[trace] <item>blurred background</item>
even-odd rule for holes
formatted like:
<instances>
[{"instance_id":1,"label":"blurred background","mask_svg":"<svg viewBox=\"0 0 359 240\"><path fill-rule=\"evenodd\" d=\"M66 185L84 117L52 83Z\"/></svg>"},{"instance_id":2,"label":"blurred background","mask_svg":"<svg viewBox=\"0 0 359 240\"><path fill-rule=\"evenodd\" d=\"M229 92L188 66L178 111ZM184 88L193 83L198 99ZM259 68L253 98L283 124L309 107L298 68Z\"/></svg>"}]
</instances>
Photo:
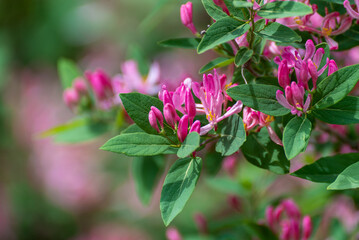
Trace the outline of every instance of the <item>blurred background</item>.
<instances>
[{"instance_id":1,"label":"blurred background","mask_svg":"<svg viewBox=\"0 0 359 240\"><path fill-rule=\"evenodd\" d=\"M163 174L148 205L142 204L136 194L132 176L131 159L121 155L109 154L98 149L109 138L117 134L113 131L89 141L78 143L55 143L52 138L41 138L40 133L72 119L75 115L62 101L62 88L57 72L57 61L63 57L75 61L82 71L102 68L112 76L121 71L121 63L134 58L139 64L139 69L143 76L148 73L151 63L156 62L160 65L161 82L174 86L188 76L200 81L199 69L214 57L211 53L197 55L195 51L170 49L159 46L158 41L179 37L191 37L191 33L181 24L179 10L184 1L161 0L0 0L0 215L0 239L9 240L17 239L86 240L101 239L108 240L166 239L166 229L161 219L159 207L160 187ZM265 207L280 196L291 196L295 198L305 213L322 214L324 208L336 204L347 207L342 212L348 223L338 231L346 232L345 226L352 231L357 225L359 217L353 199L358 199L358 193L353 190L350 197L326 191L326 186L319 184L311 185L307 182L288 177L280 177L252 166L242 161L234 173L222 166L222 159L216 155L205 156L214 161L213 172L218 173L215 181L211 176L211 172L200 180L199 185L184 210L172 224L184 235L197 236L204 219L221 219L230 216L239 216L242 211L253 213L258 219L263 218ZM194 1L194 19L197 29L206 29L210 21L199 1ZM256 205L257 210L249 209L242 197ZM303 161L312 161L315 156L301 155ZM167 169L175 159L169 159L163 168ZM327 221L322 229L328 228L331 223ZM319 217L315 225L322 224ZM226 226L224 221L217 226ZM337 236L346 236L339 232Z\"/></svg>"}]
</instances>

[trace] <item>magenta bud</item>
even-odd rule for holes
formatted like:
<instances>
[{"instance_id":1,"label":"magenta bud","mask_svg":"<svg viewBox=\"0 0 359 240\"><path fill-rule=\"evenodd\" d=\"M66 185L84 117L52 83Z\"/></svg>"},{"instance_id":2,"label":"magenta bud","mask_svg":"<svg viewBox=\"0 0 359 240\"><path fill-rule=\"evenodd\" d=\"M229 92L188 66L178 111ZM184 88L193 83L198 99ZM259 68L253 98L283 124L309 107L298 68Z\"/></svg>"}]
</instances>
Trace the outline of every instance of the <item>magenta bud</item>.
<instances>
[{"instance_id":1,"label":"magenta bud","mask_svg":"<svg viewBox=\"0 0 359 240\"><path fill-rule=\"evenodd\" d=\"M282 60L280 63L278 70L278 81L280 86L284 88L290 85L290 80L289 73L290 73L289 69L287 65L287 60Z\"/></svg>"},{"instance_id":2,"label":"magenta bud","mask_svg":"<svg viewBox=\"0 0 359 240\"><path fill-rule=\"evenodd\" d=\"M289 199L282 201L281 205L282 205L284 209L290 218L299 219L301 215L301 214L298 207L293 200Z\"/></svg>"},{"instance_id":3,"label":"magenta bud","mask_svg":"<svg viewBox=\"0 0 359 240\"><path fill-rule=\"evenodd\" d=\"M316 89L316 83L319 75L318 74L317 66L313 63L311 59L308 59L308 67L309 73L312 79L313 85L313 89Z\"/></svg>"},{"instance_id":4,"label":"magenta bud","mask_svg":"<svg viewBox=\"0 0 359 240\"><path fill-rule=\"evenodd\" d=\"M207 221L204 215L200 213L197 213L194 215L194 219L200 233L205 233L203 234L207 233Z\"/></svg>"},{"instance_id":5,"label":"magenta bud","mask_svg":"<svg viewBox=\"0 0 359 240\"><path fill-rule=\"evenodd\" d=\"M227 199L227 201L230 207L238 211L242 210L241 209L241 204L240 200L237 196L233 195L229 195Z\"/></svg>"},{"instance_id":6,"label":"magenta bud","mask_svg":"<svg viewBox=\"0 0 359 240\"><path fill-rule=\"evenodd\" d=\"M90 72L86 72L85 75L89 82L98 100L105 100L113 96L113 90L111 82L111 80L102 70L98 70L92 73Z\"/></svg>"},{"instance_id":7,"label":"magenta bud","mask_svg":"<svg viewBox=\"0 0 359 240\"><path fill-rule=\"evenodd\" d=\"M188 2L185 4L181 5L180 12L181 20L184 26L185 26L194 34L198 33L193 23L192 17L193 15L193 9L192 2Z\"/></svg>"},{"instance_id":8,"label":"magenta bud","mask_svg":"<svg viewBox=\"0 0 359 240\"><path fill-rule=\"evenodd\" d=\"M267 220L268 225L272 230L274 226L275 221L274 223L274 210L272 206L271 206L267 207L267 208L265 212L266 222Z\"/></svg>"},{"instance_id":9,"label":"magenta bud","mask_svg":"<svg viewBox=\"0 0 359 240\"><path fill-rule=\"evenodd\" d=\"M225 158L224 159L222 163L222 167L230 176L234 176L236 170L237 164L237 160L236 156L232 155Z\"/></svg>"},{"instance_id":10,"label":"magenta bud","mask_svg":"<svg viewBox=\"0 0 359 240\"><path fill-rule=\"evenodd\" d=\"M157 120L159 123L162 129L163 127L163 116L161 111L157 108L153 106L151 106L151 110L153 111L155 115Z\"/></svg>"},{"instance_id":11,"label":"magenta bud","mask_svg":"<svg viewBox=\"0 0 359 240\"><path fill-rule=\"evenodd\" d=\"M162 100L165 106L168 102L169 103L172 105L173 103L172 98L170 94L167 90L163 90L163 100Z\"/></svg>"},{"instance_id":12,"label":"magenta bud","mask_svg":"<svg viewBox=\"0 0 359 240\"><path fill-rule=\"evenodd\" d=\"M160 133L160 132L157 122L156 113L155 115L154 111L151 110L149 113L148 117L150 125L159 133Z\"/></svg>"},{"instance_id":13,"label":"magenta bud","mask_svg":"<svg viewBox=\"0 0 359 240\"><path fill-rule=\"evenodd\" d=\"M328 66L328 76L337 71L338 69L336 62L334 60L330 60Z\"/></svg>"},{"instance_id":14,"label":"magenta bud","mask_svg":"<svg viewBox=\"0 0 359 240\"><path fill-rule=\"evenodd\" d=\"M302 221L302 229L303 233L302 234L303 238L301 239L305 240L308 240L311 235L312 231L312 222L310 217L308 216L304 216L304 217Z\"/></svg>"},{"instance_id":15,"label":"magenta bud","mask_svg":"<svg viewBox=\"0 0 359 240\"><path fill-rule=\"evenodd\" d=\"M169 103L166 103L163 110L164 117L167 123L174 129L176 124L178 120L179 122L179 117L173 105Z\"/></svg>"},{"instance_id":16,"label":"magenta bud","mask_svg":"<svg viewBox=\"0 0 359 240\"><path fill-rule=\"evenodd\" d=\"M179 142L183 142L187 136L188 132L188 115L184 115L180 120L178 126L177 132L178 138L181 141Z\"/></svg>"},{"instance_id":17,"label":"magenta bud","mask_svg":"<svg viewBox=\"0 0 359 240\"><path fill-rule=\"evenodd\" d=\"M74 107L79 103L80 97L78 93L75 89L71 88L67 89L63 92L63 100L68 107L72 109Z\"/></svg>"},{"instance_id":18,"label":"magenta bud","mask_svg":"<svg viewBox=\"0 0 359 240\"><path fill-rule=\"evenodd\" d=\"M305 61L312 58L314 56L316 49L316 48L312 40L310 39L308 40L307 41L305 45L306 49L306 51L305 56L303 60L304 61Z\"/></svg>"},{"instance_id":19,"label":"magenta bud","mask_svg":"<svg viewBox=\"0 0 359 240\"><path fill-rule=\"evenodd\" d=\"M200 130L201 124L199 120L196 120L192 125L189 132L195 132L200 133Z\"/></svg>"},{"instance_id":20,"label":"magenta bud","mask_svg":"<svg viewBox=\"0 0 359 240\"><path fill-rule=\"evenodd\" d=\"M191 125L196 114L196 107L194 99L190 89L187 89L186 92L185 99L185 103L186 111L189 117L189 121Z\"/></svg>"},{"instance_id":21,"label":"magenta bud","mask_svg":"<svg viewBox=\"0 0 359 240\"><path fill-rule=\"evenodd\" d=\"M83 78L79 77L80 78L76 78L73 83L73 88L80 94L86 94L87 92L87 86L85 80Z\"/></svg>"},{"instance_id":22,"label":"magenta bud","mask_svg":"<svg viewBox=\"0 0 359 240\"><path fill-rule=\"evenodd\" d=\"M166 236L167 240L182 240L182 237L176 228L170 227L172 228L168 228L166 232Z\"/></svg>"}]
</instances>

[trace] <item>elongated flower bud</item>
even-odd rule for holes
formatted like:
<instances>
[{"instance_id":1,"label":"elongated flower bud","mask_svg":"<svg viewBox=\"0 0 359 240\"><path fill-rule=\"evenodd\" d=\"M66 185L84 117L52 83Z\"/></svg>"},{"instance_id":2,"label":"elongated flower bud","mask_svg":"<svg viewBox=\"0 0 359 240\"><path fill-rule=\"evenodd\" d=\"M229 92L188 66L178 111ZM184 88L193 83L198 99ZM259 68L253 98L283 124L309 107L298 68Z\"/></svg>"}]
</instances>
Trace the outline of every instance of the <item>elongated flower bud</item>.
<instances>
[{"instance_id":1,"label":"elongated flower bud","mask_svg":"<svg viewBox=\"0 0 359 240\"><path fill-rule=\"evenodd\" d=\"M192 20L193 10L192 2L188 2L185 4L181 5L180 14L183 25L187 27L194 35L195 33L196 35L197 31L194 25Z\"/></svg>"},{"instance_id":2,"label":"elongated flower bud","mask_svg":"<svg viewBox=\"0 0 359 240\"><path fill-rule=\"evenodd\" d=\"M153 106L151 106L151 109L154 113L156 117L157 121L159 121L160 126L163 128L163 116L160 110L157 108Z\"/></svg>"},{"instance_id":3,"label":"elongated flower bud","mask_svg":"<svg viewBox=\"0 0 359 240\"><path fill-rule=\"evenodd\" d=\"M192 125L189 132L195 132L200 133L200 130L201 124L199 120L196 120Z\"/></svg>"},{"instance_id":4,"label":"elongated flower bud","mask_svg":"<svg viewBox=\"0 0 359 240\"><path fill-rule=\"evenodd\" d=\"M157 122L156 113L155 115L154 111L151 110L149 113L148 117L150 125L159 133L160 133L160 132Z\"/></svg>"},{"instance_id":5,"label":"elongated flower bud","mask_svg":"<svg viewBox=\"0 0 359 240\"><path fill-rule=\"evenodd\" d=\"M76 78L73 83L73 88L80 94L87 94L87 86L85 80L83 78L79 77L80 78Z\"/></svg>"},{"instance_id":6,"label":"elongated flower bud","mask_svg":"<svg viewBox=\"0 0 359 240\"><path fill-rule=\"evenodd\" d=\"M194 118L196 114L196 107L194 99L190 89L188 89L186 90L185 101L186 113L188 114L189 118L189 124L192 124Z\"/></svg>"},{"instance_id":7,"label":"elongated flower bud","mask_svg":"<svg viewBox=\"0 0 359 240\"><path fill-rule=\"evenodd\" d=\"M280 86L284 88L289 85L290 85L289 69L287 65L287 60L283 59L285 60L282 60L279 66L278 71L278 81Z\"/></svg>"},{"instance_id":8,"label":"elongated flower bud","mask_svg":"<svg viewBox=\"0 0 359 240\"><path fill-rule=\"evenodd\" d=\"M330 60L328 66L329 64L328 69L328 76L337 71L338 69L336 62L334 60Z\"/></svg>"},{"instance_id":9,"label":"elongated flower bud","mask_svg":"<svg viewBox=\"0 0 359 240\"><path fill-rule=\"evenodd\" d=\"M163 110L164 117L167 123L174 129L176 124L179 119L178 115L173 105L169 103L166 103Z\"/></svg>"},{"instance_id":10,"label":"elongated flower bud","mask_svg":"<svg viewBox=\"0 0 359 240\"><path fill-rule=\"evenodd\" d=\"M180 119L177 132L178 137L181 143L182 142L183 142L187 136L188 132L188 115L185 115Z\"/></svg>"},{"instance_id":11,"label":"elongated flower bud","mask_svg":"<svg viewBox=\"0 0 359 240\"><path fill-rule=\"evenodd\" d=\"M77 105L80 99L80 97L78 93L75 89L71 88L67 89L66 89L63 94L63 100L67 106L71 109Z\"/></svg>"},{"instance_id":12,"label":"elongated flower bud","mask_svg":"<svg viewBox=\"0 0 359 240\"><path fill-rule=\"evenodd\" d=\"M308 240L310 238L312 231L312 222L310 217L308 216L304 216L302 223L302 229L303 233L302 234L303 238L301 239L305 240Z\"/></svg>"}]
</instances>

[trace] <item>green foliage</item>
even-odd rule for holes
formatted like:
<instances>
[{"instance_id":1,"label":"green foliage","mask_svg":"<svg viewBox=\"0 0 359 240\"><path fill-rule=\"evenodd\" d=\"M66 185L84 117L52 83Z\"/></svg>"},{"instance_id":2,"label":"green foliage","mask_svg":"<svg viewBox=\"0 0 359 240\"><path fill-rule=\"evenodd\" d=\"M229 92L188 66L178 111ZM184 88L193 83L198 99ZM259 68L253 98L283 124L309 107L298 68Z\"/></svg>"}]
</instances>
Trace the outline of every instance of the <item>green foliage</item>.
<instances>
[{"instance_id":1,"label":"green foliage","mask_svg":"<svg viewBox=\"0 0 359 240\"><path fill-rule=\"evenodd\" d=\"M235 114L223 120L220 124L219 124L217 132L219 133L220 137L216 145L216 151L220 153L224 156L228 156L233 154L234 153L239 150L239 149L245 141L246 139L246 133L245 131L243 122L241 118L236 114Z\"/></svg>"},{"instance_id":2,"label":"green foliage","mask_svg":"<svg viewBox=\"0 0 359 240\"><path fill-rule=\"evenodd\" d=\"M288 114L290 110L285 108L280 104L278 102L276 98L276 91L280 88L275 86L262 84L247 84L245 85L241 85L233 87L227 90L227 92L233 99L242 101L244 105L245 105L259 111L269 115L276 116L280 116Z\"/></svg>"},{"instance_id":3,"label":"green foliage","mask_svg":"<svg viewBox=\"0 0 359 240\"><path fill-rule=\"evenodd\" d=\"M234 62L234 58L230 58L220 57L211 61L200 69L199 72L201 74L202 74L209 71L213 70L214 68L218 68L226 66Z\"/></svg>"},{"instance_id":4,"label":"green foliage","mask_svg":"<svg viewBox=\"0 0 359 240\"><path fill-rule=\"evenodd\" d=\"M182 144L177 153L177 155L179 158L183 158L188 156L199 147L200 143L200 137L198 133L196 132L190 132Z\"/></svg>"},{"instance_id":5,"label":"green foliage","mask_svg":"<svg viewBox=\"0 0 359 240\"><path fill-rule=\"evenodd\" d=\"M346 154L339 154L334 156L321 158L312 164L305 166L291 174L291 175L309 180L309 181L330 183L333 182L340 173L349 166L359 161L359 153L350 153Z\"/></svg>"},{"instance_id":6,"label":"green foliage","mask_svg":"<svg viewBox=\"0 0 359 240\"><path fill-rule=\"evenodd\" d=\"M359 169L359 162L357 162L347 167L344 171L339 174L335 181L328 186L329 191L330 190L338 190L349 189L358 188L359 186L359 177L358 173Z\"/></svg>"},{"instance_id":7,"label":"green foliage","mask_svg":"<svg viewBox=\"0 0 359 240\"><path fill-rule=\"evenodd\" d=\"M257 35L267 40L269 40L280 43L287 43L300 42L301 38L296 32L289 28L283 25L276 22L272 22L265 26L262 30L256 31L255 32Z\"/></svg>"},{"instance_id":8,"label":"green foliage","mask_svg":"<svg viewBox=\"0 0 359 240\"><path fill-rule=\"evenodd\" d=\"M151 198L157 182L163 169L163 162L164 158L160 155L156 156L135 157L132 162L132 173L135 184L135 188L138 196L142 203L146 205L150 203Z\"/></svg>"},{"instance_id":9,"label":"green foliage","mask_svg":"<svg viewBox=\"0 0 359 240\"><path fill-rule=\"evenodd\" d=\"M251 27L246 23L227 16L227 17L220 19L210 26L199 44L197 50L199 54L200 54L217 46L218 45L225 43L238 37L244 34Z\"/></svg>"},{"instance_id":10,"label":"green foliage","mask_svg":"<svg viewBox=\"0 0 359 240\"><path fill-rule=\"evenodd\" d=\"M165 47L179 48L192 49L197 49L199 43L201 39L197 38L177 38L175 39L170 39L158 42L159 45Z\"/></svg>"},{"instance_id":11,"label":"green foliage","mask_svg":"<svg viewBox=\"0 0 359 240\"><path fill-rule=\"evenodd\" d=\"M73 85L72 84L73 80L80 76L82 76L82 74L80 70L77 66L76 63L68 59L60 59L58 62L58 72L62 85L64 89L69 88Z\"/></svg>"},{"instance_id":12,"label":"green foliage","mask_svg":"<svg viewBox=\"0 0 359 240\"><path fill-rule=\"evenodd\" d=\"M287 125L285 126L283 134L283 144L285 153L287 158L290 159L294 158L296 156L301 152L305 151L306 148L308 144L312 128L312 125L310 121L306 118L305 118L296 117L291 119Z\"/></svg>"},{"instance_id":13,"label":"green foliage","mask_svg":"<svg viewBox=\"0 0 359 240\"><path fill-rule=\"evenodd\" d=\"M181 212L192 193L195 187L200 175L202 164L201 158L197 157L195 158L185 158L179 159L173 164L168 173L165 179L161 194L160 206L162 218L167 227L177 215Z\"/></svg>"},{"instance_id":14,"label":"green foliage","mask_svg":"<svg viewBox=\"0 0 359 240\"><path fill-rule=\"evenodd\" d=\"M266 4L261 7L257 14L262 17L268 19L284 18L289 17L300 16L304 16L313 13L312 8L304 3L291 1L277 1L275 2L270 2Z\"/></svg>"},{"instance_id":15,"label":"green foliage","mask_svg":"<svg viewBox=\"0 0 359 240\"><path fill-rule=\"evenodd\" d=\"M282 147L276 144L270 139L267 129L262 128L259 133L252 133L247 137L247 141L242 145L241 149L243 154L248 161L254 165L261 168L266 169L278 174L285 174L289 172L290 163L286 157L284 151Z\"/></svg>"},{"instance_id":16,"label":"green foliage","mask_svg":"<svg viewBox=\"0 0 359 240\"><path fill-rule=\"evenodd\" d=\"M161 136L144 133L127 133L116 136L108 141L99 149L112 152L125 154L129 156L152 156L156 155L161 154L165 151L170 147L170 142L165 138Z\"/></svg>"},{"instance_id":17,"label":"green foliage","mask_svg":"<svg viewBox=\"0 0 359 240\"><path fill-rule=\"evenodd\" d=\"M205 9L210 17L217 21L222 18L228 17L228 15L224 12L223 12L222 8L221 8L215 4L214 4L213 0L202 0L202 3Z\"/></svg>"},{"instance_id":18,"label":"green foliage","mask_svg":"<svg viewBox=\"0 0 359 240\"><path fill-rule=\"evenodd\" d=\"M314 95L313 104L315 109L324 109L328 107L333 105L343 99L353 88L359 80L359 65L354 65L345 67L335 72L326 78L318 84L317 92Z\"/></svg>"},{"instance_id":19,"label":"green foliage","mask_svg":"<svg viewBox=\"0 0 359 240\"><path fill-rule=\"evenodd\" d=\"M245 1L236 0L234 1L233 2L234 7L241 8L252 7L253 5L253 3Z\"/></svg>"},{"instance_id":20,"label":"green foliage","mask_svg":"<svg viewBox=\"0 0 359 240\"><path fill-rule=\"evenodd\" d=\"M235 57L235 60L234 60L236 67L241 66L247 62L251 59L254 53L252 49L249 49L245 47L241 47L238 51Z\"/></svg>"}]
</instances>

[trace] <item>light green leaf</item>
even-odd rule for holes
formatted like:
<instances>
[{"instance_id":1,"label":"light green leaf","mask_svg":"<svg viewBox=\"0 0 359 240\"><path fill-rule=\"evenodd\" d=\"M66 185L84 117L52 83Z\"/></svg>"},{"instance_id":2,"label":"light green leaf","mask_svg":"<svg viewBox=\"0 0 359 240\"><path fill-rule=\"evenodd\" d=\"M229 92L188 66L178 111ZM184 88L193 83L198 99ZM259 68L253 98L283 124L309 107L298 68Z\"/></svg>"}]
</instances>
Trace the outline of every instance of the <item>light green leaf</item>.
<instances>
[{"instance_id":1,"label":"light green leaf","mask_svg":"<svg viewBox=\"0 0 359 240\"><path fill-rule=\"evenodd\" d=\"M158 42L159 45L165 47L181 48L190 49L197 49L199 43L201 39L197 38L178 38L176 39L170 39Z\"/></svg>"},{"instance_id":2,"label":"light green leaf","mask_svg":"<svg viewBox=\"0 0 359 240\"><path fill-rule=\"evenodd\" d=\"M195 187L200 175L202 164L201 158L198 157L194 158L185 158L179 159L173 164L168 173L165 179L161 194L160 207L161 211L161 215L165 225L168 226L172 221L183 209L186 203L190 197Z\"/></svg>"},{"instance_id":3,"label":"light green leaf","mask_svg":"<svg viewBox=\"0 0 359 240\"><path fill-rule=\"evenodd\" d=\"M304 16L313 13L312 8L304 3L291 1L276 1L274 2L270 2L266 4L261 7L257 14L262 17L268 19L284 18L289 17L300 16Z\"/></svg>"},{"instance_id":4,"label":"light green leaf","mask_svg":"<svg viewBox=\"0 0 359 240\"><path fill-rule=\"evenodd\" d=\"M234 58L230 58L220 57L211 61L200 69L199 72L201 74L202 74L209 71L213 70L214 68L218 68L226 66L234 62Z\"/></svg>"},{"instance_id":5,"label":"light green leaf","mask_svg":"<svg viewBox=\"0 0 359 240\"><path fill-rule=\"evenodd\" d=\"M234 39L244 34L251 27L246 23L227 16L227 17L220 19L210 26L206 32L199 45L197 50L199 54L211 49L218 45L225 43Z\"/></svg>"},{"instance_id":6,"label":"light green leaf","mask_svg":"<svg viewBox=\"0 0 359 240\"><path fill-rule=\"evenodd\" d=\"M358 188L359 186L359 173L358 175L359 169L359 162L358 162L349 166L341 173L338 176L334 182L328 186L327 190L340 190Z\"/></svg>"},{"instance_id":7,"label":"light green leaf","mask_svg":"<svg viewBox=\"0 0 359 240\"><path fill-rule=\"evenodd\" d=\"M245 85L241 85L233 87L227 90L227 92L233 99L242 101L244 105L245 105L259 111L269 115L276 116L280 116L288 114L290 110L285 108L280 104L278 102L276 98L276 92L280 87L270 85L262 84L247 84Z\"/></svg>"},{"instance_id":8,"label":"light green leaf","mask_svg":"<svg viewBox=\"0 0 359 240\"><path fill-rule=\"evenodd\" d=\"M296 117L291 119L287 125L285 126L283 134L283 144L285 153L287 158L290 159L294 158L296 156L301 152L305 151L306 148L308 144L312 128L312 125L310 121L306 118L305 118Z\"/></svg>"},{"instance_id":9,"label":"light green leaf","mask_svg":"<svg viewBox=\"0 0 359 240\"><path fill-rule=\"evenodd\" d=\"M253 3L245 1L242 1L237 0L233 1L233 3L234 7L241 8L253 7Z\"/></svg>"},{"instance_id":10,"label":"light green leaf","mask_svg":"<svg viewBox=\"0 0 359 240\"><path fill-rule=\"evenodd\" d=\"M179 149L177 153L177 155L179 158L183 158L188 156L189 155L199 147L200 143L200 135L196 132L191 132L186 138Z\"/></svg>"},{"instance_id":11,"label":"light green leaf","mask_svg":"<svg viewBox=\"0 0 359 240\"><path fill-rule=\"evenodd\" d=\"M288 43L299 42L302 40L300 36L295 32L291 29L283 25L276 22L273 22L268 24L265 28L259 31L255 31L255 34L267 40L269 40L281 43Z\"/></svg>"},{"instance_id":12,"label":"light green leaf","mask_svg":"<svg viewBox=\"0 0 359 240\"><path fill-rule=\"evenodd\" d=\"M319 83L313 100L314 106L312 106L316 109L324 109L335 104L344 98L353 88L359 80L359 64L345 67L335 72L323 80Z\"/></svg>"},{"instance_id":13,"label":"light green leaf","mask_svg":"<svg viewBox=\"0 0 359 240\"><path fill-rule=\"evenodd\" d=\"M161 136L144 133L126 133L117 136L107 141L100 149L103 150L112 152L125 154L129 156L152 156L161 154L165 151L170 147L170 142L165 138Z\"/></svg>"},{"instance_id":14,"label":"light green leaf","mask_svg":"<svg viewBox=\"0 0 359 240\"><path fill-rule=\"evenodd\" d=\"M82 74L78 67L77 67L76 63L68 59L63 59L65 58L58 60L58 72L62 85L64 89L69 88L73 85L72 84L73 80L80 76L82 76Z\"/></svg>"},{"instance_id":15,"label":"light green leaf","mask_svg":"<svg viewBox=\"0 0 359 240\"><path fill-rule=\"evenodd\" d=\"M247 47L241 47L238 51L235 57L235 65L238 66L236 67L241 66L247 62L252 58L253 54L254 53L252 49L248 49Z\"/></svg>"},{"instance_id":16,"label":"light green leaf","mask_svg":"<svg viewBox=\"0 0 359 240\"><path fill-rule=\"evenodd\" d=\"M243 122L241 118L236 114L234 114L221 122L218 127L218 132L220 136L220 138L217 143L216 146L216 151L221 153L222 155L227 156L231 155L237 151L239 150L239 149L245 141L246 139L246 133L245 131Z\"/></svg>"}]
</instances>

